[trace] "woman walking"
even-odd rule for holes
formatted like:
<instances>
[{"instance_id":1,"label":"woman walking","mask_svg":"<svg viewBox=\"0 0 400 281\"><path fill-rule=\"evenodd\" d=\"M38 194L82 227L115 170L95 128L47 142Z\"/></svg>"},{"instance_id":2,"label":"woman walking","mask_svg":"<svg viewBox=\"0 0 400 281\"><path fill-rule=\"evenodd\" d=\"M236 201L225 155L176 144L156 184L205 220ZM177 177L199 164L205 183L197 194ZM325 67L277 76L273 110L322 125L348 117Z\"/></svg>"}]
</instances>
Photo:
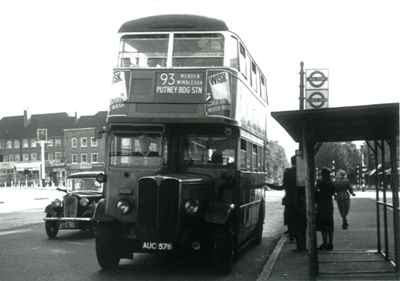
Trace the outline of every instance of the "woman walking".
<instances>
[{"instance_id":1,"label":"woman walking","mask_svg":"<svg viewBox=\"0 0 400 281\"><path fill-rule=\"evenodd\" d=\"M335 192L334 186L330 178L330 170L324 167L321 171L321 178L317 184L316 200L317 208L317 214L316 218L317 230L321 232L323 242L318 249L322 250L333 250L333 233L334 229L333 208L333 196Z\"/></svg>"},{"instance_id":2,"label":"woman walking","mask_svg":"<svg viewBox=\"0 0 400 281\"><path fill-rule=\"evenodd\" d=\"M335 188L336 196L336 200L339 211L342 218L342 228L347 230L348 226L347 215L348 215L350 208L350 194L355 197L355 194L348 180L346 172L343 170L338 170L337 174L336 175Z\"/></svg>"}]
</instances>

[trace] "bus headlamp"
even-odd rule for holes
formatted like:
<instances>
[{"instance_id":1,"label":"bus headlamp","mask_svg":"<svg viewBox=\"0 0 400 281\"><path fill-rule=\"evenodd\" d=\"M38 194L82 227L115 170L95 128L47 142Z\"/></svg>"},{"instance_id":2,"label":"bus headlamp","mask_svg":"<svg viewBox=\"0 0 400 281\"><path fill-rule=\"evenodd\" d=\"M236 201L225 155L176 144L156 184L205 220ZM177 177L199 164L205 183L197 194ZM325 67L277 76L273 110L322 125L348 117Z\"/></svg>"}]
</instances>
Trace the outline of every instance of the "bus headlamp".
<instances>
[{"instance_id":1,"label":"bus headlamp","mask_svg":"<svg viewBox=\"0 0 400 281\"><path fill-rule=\"evenodd\" d=\"M89 204L89 199L85 197L84 197L82 198L81 198L79 202L81 206L85 207L86 206Z\"/></svg>"},{"instance_id":2,"label":"bus headlamp","mask_svg":"<svg viewBox=\"0 0 400 281\"><path fill-rule=\"evenodd\" d=\"M117 202L117 207L123 215L128 214L131 210L132 209L131 205L129 201L125 200L122 199Z\"/></svg>"},{"instance_id":3,"label":"bus headlamp","mask_svg":"<svg viewBox=\"0 0 400 281\"><path fill-rule=\"evenodd\" d=\"M187 200L184 205L186 213L189 214L196 214L199 210L199 200Z\"/></svg>"}]
</instances>

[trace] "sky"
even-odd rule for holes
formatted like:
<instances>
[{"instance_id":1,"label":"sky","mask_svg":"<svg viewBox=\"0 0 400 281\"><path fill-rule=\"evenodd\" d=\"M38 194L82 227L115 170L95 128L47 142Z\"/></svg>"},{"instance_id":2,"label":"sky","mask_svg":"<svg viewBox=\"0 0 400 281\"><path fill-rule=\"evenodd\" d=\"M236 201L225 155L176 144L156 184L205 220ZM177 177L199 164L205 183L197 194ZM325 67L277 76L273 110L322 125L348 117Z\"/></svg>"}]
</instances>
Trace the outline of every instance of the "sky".
<instances>
[{"instance_id":1,"label":"sky","mask_svg":"<svg viewBox=\"0 0 400 281\"><path fill-rule=\"evenodd\" d=\"M22 115L26 108L29 114L60 112L82 115L93 114L100 110L107 110L109 104L112 70L116 63L118 42L117 31L124 22L142 17L163 14L194 14L217 18L225 21L229 29L240 36L266 77L271 111L298 110L300 61L304 61L306 69L322 68L329 69L329 103L330 107L400 102L399 76L400 57L399 14L400 2L384 0L368 1L279 0L273 1L267 0L253 1L213 0L191 1L187 0L147 1L96 0L76 1L14 0L0 2L0 13L0 118L4 116ZM271 116L269 120L268 134L269 140L276 140L285 148L288 158L298 146Z\"/></svg>"}]
</instances>

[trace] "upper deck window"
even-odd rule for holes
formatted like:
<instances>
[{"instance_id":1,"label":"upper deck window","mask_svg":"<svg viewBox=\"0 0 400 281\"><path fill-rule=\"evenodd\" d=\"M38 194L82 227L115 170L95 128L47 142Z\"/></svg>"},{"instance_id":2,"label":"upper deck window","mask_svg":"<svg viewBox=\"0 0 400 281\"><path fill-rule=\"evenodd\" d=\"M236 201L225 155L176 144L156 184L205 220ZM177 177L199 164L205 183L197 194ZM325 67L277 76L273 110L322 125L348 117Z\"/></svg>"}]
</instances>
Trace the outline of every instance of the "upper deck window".
<instances>
[{"instance_id":1,"label":"upper deck window","mask_svg":"<svg viewBox=\"0 0 400 281\"><path fill-rule=\"evenodd\" d=\"M167 63L168 47L168 41L169 39L168 34L163 34L159 35L130 35L122 37L122 48L119 54L119 67L166 67Z\"/></svg>"},{"instance_id":2,"label":"upper deck window","mask_svg":"<svg viewBox=\"0 0 400 281\"><path fill-rule=\"evenodd\" d=\"M220 34L174 34L174 41L173 58L172 62L173 66L181 67L183 66L202 67L223 66L224 46L224 37Z\"/></svg>"}]
</instances>

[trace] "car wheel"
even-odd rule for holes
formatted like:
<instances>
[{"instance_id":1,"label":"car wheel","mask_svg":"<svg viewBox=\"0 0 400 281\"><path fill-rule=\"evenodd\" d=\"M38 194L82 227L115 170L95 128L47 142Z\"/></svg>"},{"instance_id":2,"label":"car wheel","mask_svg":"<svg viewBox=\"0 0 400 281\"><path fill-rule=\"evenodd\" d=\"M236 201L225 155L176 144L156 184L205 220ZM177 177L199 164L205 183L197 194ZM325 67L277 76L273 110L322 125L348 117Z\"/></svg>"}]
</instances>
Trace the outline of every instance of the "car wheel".
<instances>
[{"instance_id":1,"label":"car wheel","mask_svg":"<svg viewBox=\"0 0 400 281\"><path fill-rule=\"evenodd\" d=\"M234 237L231 228L227 226L224 226L216 229L213 243L213 251L212 255L213 257L214 265L217 271L223 274L228 274L231 272L235 255Z\"/></svg>"},{"instance_id":2,"label":"car wheel","mask_svg":"<svg viewBox=\"0 0 400 281\"><path fill-rule=\"evenodd\" d=\"M119 263L120 258L120 254L118 242L115 228L114 224L99 223L96 227L95 236L96 254L99 265L105 270L112 270L117 268Z\"/></svg>"},{"instance_id":3,"label":"car wheel","mask_svg":"<svg viewBox=\"0 0 400 281\"><path fill-rule=\"evenodd\" d=\"M262 241L263 229L265 215L265 211L264 202L263 200L260 206L260 211L258 220L257 225L255 231L255 244L257 245L261 244Z\"/></svg>"},{"instance_id":4,"label":"car wheel","mask_svg":"<svg viewBox=\"0 0 400 281\"><path fill-rule=\"evenodd\" d=\"M54 222L48 221L46 222L45 223L45 227L46 233L49 239L54 239L57 235L59 230L59 226L58 222Z\"/></svg>"}]
</instances>

